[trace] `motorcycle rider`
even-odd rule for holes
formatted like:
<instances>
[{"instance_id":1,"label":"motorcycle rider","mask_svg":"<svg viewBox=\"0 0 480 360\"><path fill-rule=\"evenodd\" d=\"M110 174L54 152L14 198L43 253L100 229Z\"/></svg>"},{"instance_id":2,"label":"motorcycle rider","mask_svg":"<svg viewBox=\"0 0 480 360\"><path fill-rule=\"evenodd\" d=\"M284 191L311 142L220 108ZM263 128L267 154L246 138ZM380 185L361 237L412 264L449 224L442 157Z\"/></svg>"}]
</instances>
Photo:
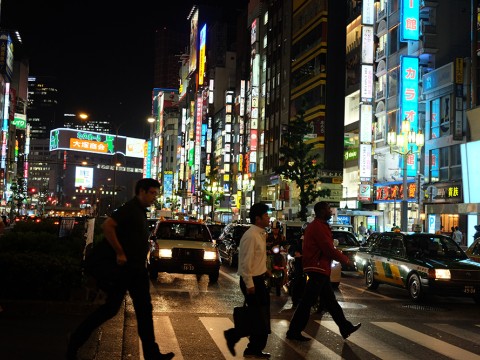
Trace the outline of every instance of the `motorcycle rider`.
<instances>
[{"instance_id":1,"label":"motorcycle rider","mask_svg":"<svg viewBox=\"0 0 480 360\"><path fill-rule=\"evenodd\" d=\"M284 282L286 282L287 277L286 260L284 256L281 252L275 253L273 252L273 248L277 245L281 251L282 247L286 251L287 244L286 237L282 234L283 226L281 222L277 220L273 220L270 227L271 230L267 237L266 243L267 255L267 262L268 260L267 268L270 272L273 270L273 266L277 265L284 268Z\"/></svg>"}]
</instances>

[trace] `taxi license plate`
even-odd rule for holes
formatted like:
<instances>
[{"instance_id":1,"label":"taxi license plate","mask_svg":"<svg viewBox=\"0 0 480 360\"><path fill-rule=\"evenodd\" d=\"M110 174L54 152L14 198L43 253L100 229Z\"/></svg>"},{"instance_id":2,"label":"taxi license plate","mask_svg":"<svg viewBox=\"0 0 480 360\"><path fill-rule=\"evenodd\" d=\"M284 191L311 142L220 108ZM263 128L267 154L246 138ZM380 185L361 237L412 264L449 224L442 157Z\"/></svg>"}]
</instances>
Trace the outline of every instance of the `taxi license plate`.
<instances>
[{"instance_id":1,"label":"taxi license plate","mask_svg":"<svg viewBox=\"0 0 480 360\"><path fill-rule=\"evenodd\" d=\"M467 294L475 294L476 292L475 286L465 286L464 289L464 293Z\"/></svg>"},{"instance_id":2,"label":"taxi license plate","mask_svg":"<svg viewBox=\"0 0 480 360\"><path fill-rule=\"evenodd\" d=\"M194 270L194 266L191 264L183 264L183 270L190 271Z\"/></svg>"}]
</instances>

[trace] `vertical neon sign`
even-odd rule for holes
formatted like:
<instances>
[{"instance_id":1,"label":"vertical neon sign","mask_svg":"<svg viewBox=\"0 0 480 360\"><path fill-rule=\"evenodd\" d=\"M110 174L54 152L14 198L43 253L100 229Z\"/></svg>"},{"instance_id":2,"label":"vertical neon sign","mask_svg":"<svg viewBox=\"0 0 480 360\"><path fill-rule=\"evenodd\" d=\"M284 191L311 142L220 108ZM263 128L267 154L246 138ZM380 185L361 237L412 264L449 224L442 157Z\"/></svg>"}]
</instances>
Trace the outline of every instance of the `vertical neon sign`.
<instances>
[{"instance_id":1,"label":"vertical neon sign","mask_svg":"<svg viewBox=\"0 0 480 360\"><path fill-rule=\"evenodd\" d=\"M419 15L419 0L401 0L401 12L400 35L401 41L418 41L420 33L419 28L420 24Z\"/></svg>"},{"instance_id":2,"label":"vertical neon sign","mask_svg":"<svg viewBox=\"0 0 480 360\"><path fill-rule=\"evenodd\" d=\"M400 121L407 119L410 123L410 129L416 132L418 129L418 115L419 69L419 59L416 57L402 56L400 69L401 73L401 116ZM416 176L417 164L417 160L416 162L417 154L408 156L407 171L409 176ZM416 151L416 146L413 145L414 151Z\"/></svg>"},{"instance_id":3,"label":"vertical neon sign","mask_svg":"<svg viewBox=\"0 0 480 360\"><path fill-rule=\"evenodd\" d=\"M199 85L203 85L204 83L205 70L206 56L206 23L202 28L200 32L200 44L199 65Z\"/></svg>"}]
</instances>

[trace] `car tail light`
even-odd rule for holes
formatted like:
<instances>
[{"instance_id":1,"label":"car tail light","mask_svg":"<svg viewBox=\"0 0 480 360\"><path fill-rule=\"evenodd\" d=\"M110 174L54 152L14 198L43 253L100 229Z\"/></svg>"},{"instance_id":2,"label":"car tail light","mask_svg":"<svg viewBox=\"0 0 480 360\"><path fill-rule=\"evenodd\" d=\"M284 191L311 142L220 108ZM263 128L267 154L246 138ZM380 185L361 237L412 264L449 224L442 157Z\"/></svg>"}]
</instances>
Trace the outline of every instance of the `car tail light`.
<instances>
[{"instance_id":1,"label":"car tail light","mask_svg":"<svg viewBox=\"0 0 480 360\"><path fill-rule=\"evenodd\" d=\"M205 251L204 254L204 260L216 260L217 258L217 252L215 251Z\"/></svg>"},{"instance_id":2,"label":"car tail light","mask_svg":"<svg viewBox=\"0 0 480 360\"><path fill-rule=\"evenodd\" d=\"M172 258L172 250L170 249L159 249L159 258Z\"/></svg>"}]
</instances>

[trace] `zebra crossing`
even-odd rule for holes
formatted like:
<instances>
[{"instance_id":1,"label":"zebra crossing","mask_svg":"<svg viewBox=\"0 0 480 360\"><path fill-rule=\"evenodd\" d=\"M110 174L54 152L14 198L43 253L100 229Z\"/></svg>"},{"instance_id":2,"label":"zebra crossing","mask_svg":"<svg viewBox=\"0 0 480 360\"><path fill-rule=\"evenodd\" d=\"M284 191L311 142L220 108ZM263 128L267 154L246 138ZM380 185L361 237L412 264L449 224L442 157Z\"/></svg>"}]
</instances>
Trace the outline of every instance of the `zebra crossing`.
<instances>
[{"instance_id":1,"label":"zebra crossing","mask_svg":"<svg viewBox=\"0 0 480 360\"><path fill-rule=\"evenodd\" d=\"M352 351L361 353L355 358L365 358L365 353L370 358L405 360L418 359L425 352L438 355L434 358L470 360L480 360L480 324L470 323L453 325L449 324L426 322L408 326L395 321L372 321L362 324L362 328L345 341L351 347ZM319 330L315 333L304 333L313 339L305 343L288 340L285 336L290 321L283 319L271 319L271 326L272 331L265 351L272 353L272 359L345 359L349 360L349 356L342 353L342 347L337 344L343 342L337 326L332 320L312 320ZM236 345L237 353L236 358L231 355L227 348L223 333L227 329L233 327L233 323L230 317L199 316L198 320L204 326L201 330L206 332L216 347L215 353L220 352L226 360L243 359L242 353L248 342L248 338L244 338ZM163 352L173 351L176 355L174 359L183 360L190 360L191 356L184 357L169 315L154 316L156 338ZM325 341L333 338L332 333L338 336L335 347L331 345L332 341ZM140 359L143 359L141 346L139 342ZM202 349L204 354L209 349ZM330 333L326 338L324 333ZM212 356L208 359L217 359Z\"/></svg>"}]
</instances>

